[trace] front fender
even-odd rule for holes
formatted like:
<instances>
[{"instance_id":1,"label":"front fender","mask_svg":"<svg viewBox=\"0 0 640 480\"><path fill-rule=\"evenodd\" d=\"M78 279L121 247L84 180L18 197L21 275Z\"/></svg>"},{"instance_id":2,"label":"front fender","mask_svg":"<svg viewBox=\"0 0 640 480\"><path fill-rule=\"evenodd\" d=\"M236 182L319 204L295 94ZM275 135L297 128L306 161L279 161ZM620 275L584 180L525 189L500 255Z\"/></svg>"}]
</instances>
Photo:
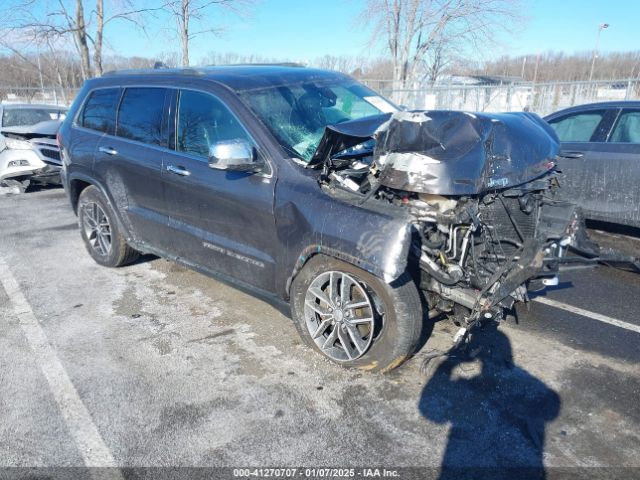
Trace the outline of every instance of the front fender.
<instances>
[{"instance_id":1,"label":"front fender","mask_svg":"<svg viewBox=\"0 0 640 480\"><path fill-rule=\"evenodd\" d=\"M357 215L352 215L342 218L341 223L334 223L330 218L325 224L325 228L321 235L320 249L326 253L334 252L335 255L381 278L388 283L399 277L406 269L412 231L409 219L402 217L398 218L388 217L368 210Z\"/></svg>"},{"instance_id":2,"label":"front fender","mask_svg":"<svg viewBox=\"0 0 640 480\"><path fill-rule=\"evenodd\" d=\"M322 193L326 197L307 202L290 202L280 205L276 212L279 237L285 247L287 260L283 272L286 297L293 279L311 257L320 253L337 258L367 271L389 283L398 278L405 271L412 238L412 222L410 217L396 207L382 208L375 205L361 206L345 202Z\"/></svg>"}]
</instances>

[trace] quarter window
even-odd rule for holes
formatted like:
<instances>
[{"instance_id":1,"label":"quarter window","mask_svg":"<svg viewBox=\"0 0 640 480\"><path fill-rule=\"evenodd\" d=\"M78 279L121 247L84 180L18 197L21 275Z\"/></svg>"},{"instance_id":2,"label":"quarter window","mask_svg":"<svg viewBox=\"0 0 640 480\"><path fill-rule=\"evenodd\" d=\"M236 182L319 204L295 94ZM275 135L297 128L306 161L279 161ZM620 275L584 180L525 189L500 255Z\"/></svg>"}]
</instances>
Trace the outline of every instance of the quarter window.
<instances>
[{"instance_id":1,"label":"quarter window","mask_svg":"<svg viewBox=\"0 0 640 480\"><path fill-rule=\"evenodd\" d=\"M616 124L609 140L610 142L625 143L640 143L640 111L625 111L620 116Z\"/></svg>"},{"instance_id":2,"label":"quarter window","mask_svg":"<svg viewBox=\"0 0 640 480\"><path fill-rule=\"evenodd\" d=\"M176 150L205 158L208 158L209 150L212 145L217 142L240 139L241 140L250 140L246 132L239 122L221 101L206 93L185 90L180 93L177 122L177 135Z\"/></svg>"},{"instance_id":3,"label":"quarter window","mask_svg":"<svg viewBox=\"0 0 640 480\"><path fill-rule=\"evenodd\" d=\"M555 119L549 122L562 142L590 142L598 126L604 117L605 111L589 111L570 115Z\"/></svg>"},{"instance_id":4,"label":"quarter window","mask_svg":"<svg viewBox=\"0 0 640 480\"><path fill-rule=\"evenodd\" d=\"M80 123L83 127L109 134L114 134L116 122L116 112L121 90L117 88L108 88L106 89L98 89L91 93L85 105L81 116Z\"/></svg>"},{"instance_id":5,"label":"quarter window","mask_svg":"<svg viewBox=\"0 0 640 480\"><path fill-rule=\"evenodd\" d=\"M117 136L154 145L164 145L162 127L162 122L166 89L162 88L126 88L118 114Z\"/></svg>"}]
</instances>

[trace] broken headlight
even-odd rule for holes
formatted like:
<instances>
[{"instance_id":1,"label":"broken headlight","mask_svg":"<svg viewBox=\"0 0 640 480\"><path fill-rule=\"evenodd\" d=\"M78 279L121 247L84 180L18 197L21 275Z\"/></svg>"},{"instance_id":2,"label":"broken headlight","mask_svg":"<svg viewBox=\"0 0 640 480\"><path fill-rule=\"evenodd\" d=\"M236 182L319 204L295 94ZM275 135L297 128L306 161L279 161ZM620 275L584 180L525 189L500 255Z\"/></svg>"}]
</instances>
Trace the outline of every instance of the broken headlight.
<instances>
[{"instance_id":1,"label":"broken headlight","mask_svg":"<svg viewBox=\"0 0 640 480\"><path fill-rule=\"evenodd\" d=\"M20 150L29 150L33 147L30 142L9 137L5 137L5 145L7 149Z\"/></svg>"}]
</instances>

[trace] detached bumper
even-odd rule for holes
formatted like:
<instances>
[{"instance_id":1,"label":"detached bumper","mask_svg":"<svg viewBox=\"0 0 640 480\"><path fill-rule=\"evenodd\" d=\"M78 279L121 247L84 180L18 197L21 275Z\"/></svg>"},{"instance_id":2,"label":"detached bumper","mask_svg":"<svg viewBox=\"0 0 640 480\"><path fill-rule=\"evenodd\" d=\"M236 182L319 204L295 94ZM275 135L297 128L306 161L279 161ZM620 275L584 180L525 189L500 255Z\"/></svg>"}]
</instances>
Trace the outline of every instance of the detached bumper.
<instances>
[{"instance_id":1,"label":"detached bumper","mask_svg":"<svg viewBox=\"0 0 640 480\"><path fill-rule=\"evenodd\" d=\"M30 177L48 165L41 160L33 150L19 150L5 149L0 152L0 181L8 179L14 179L22 177Z\"/></svg>"},{"instance_id":2,"label":"detached bumper","mask_svg":"<svg viewBox=\"0 0 640 480\"><path fill-rule=\"evenodd\" d=\"M61 178L60 174L61 170L61 167L52 165L48 165L38 170L33 172L31 179L37 182L44 183L61 184Z\"/></svg>"}]
</instances>

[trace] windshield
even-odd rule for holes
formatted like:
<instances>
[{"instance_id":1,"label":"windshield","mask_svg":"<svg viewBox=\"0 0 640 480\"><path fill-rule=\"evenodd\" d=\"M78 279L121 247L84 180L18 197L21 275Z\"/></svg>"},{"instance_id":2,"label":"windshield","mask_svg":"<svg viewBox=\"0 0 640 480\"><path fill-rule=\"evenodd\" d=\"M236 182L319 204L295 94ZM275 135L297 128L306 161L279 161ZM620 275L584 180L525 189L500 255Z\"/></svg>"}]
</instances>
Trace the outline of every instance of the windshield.
<instances>
[{"instance_id":1,"label":"windshield","mask_svg":"<svg viewBox=\"0 0 640 480\"><path fill-rule=\"evenodd\" d=\"M311 82L293 85L284 85L244 92L240 94L249 106L288 152L308 162L318 146L326 126L368 116L396 111L396 107L369 89L355 82L346 80L337 80L333 82Z\"/></svg>"},{"instance_id":2,"label":"windshield","mask_svg":"<svg viewBox=\"0 0 640 480\"><path fill-rule=\"evenodd\" d=\"M43 121L58 120L64 120L65 116L65 109L57 110L37 108L6 108L3 110L2 121L2 128L6 127L27 126L34 125Z\"/></svg>"}]
</instances>

